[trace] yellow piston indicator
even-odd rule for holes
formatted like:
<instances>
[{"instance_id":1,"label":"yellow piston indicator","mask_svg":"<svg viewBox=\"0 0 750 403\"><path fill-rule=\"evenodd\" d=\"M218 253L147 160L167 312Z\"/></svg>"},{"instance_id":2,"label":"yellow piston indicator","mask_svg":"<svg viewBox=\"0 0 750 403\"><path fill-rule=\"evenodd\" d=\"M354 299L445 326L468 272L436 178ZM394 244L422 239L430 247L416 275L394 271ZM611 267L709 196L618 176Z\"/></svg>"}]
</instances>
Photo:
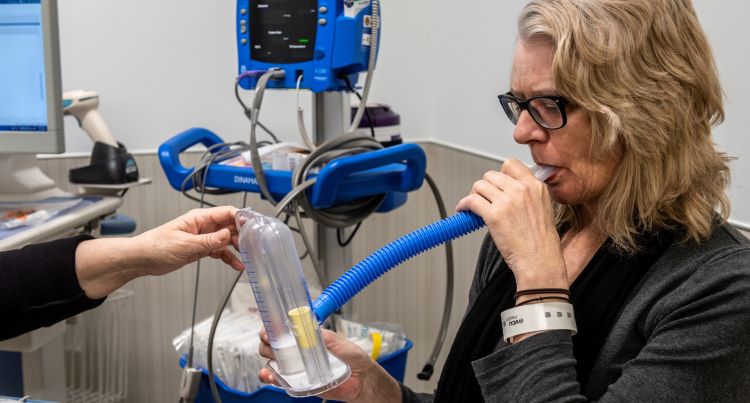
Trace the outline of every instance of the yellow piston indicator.
<instances>
[{"instance_id":1,"label":"yellow piston indicator","mask_svg":"<svg viewBox=\"0 0 750 403\"><path fill-rule=\"evenodd\" d=\"M294 335L300 349L311 349L317 344L316 335L316 322L313 317L313 312L309 306L303 306L290 310L288 313Z\"/></svg>"}]
</instances>

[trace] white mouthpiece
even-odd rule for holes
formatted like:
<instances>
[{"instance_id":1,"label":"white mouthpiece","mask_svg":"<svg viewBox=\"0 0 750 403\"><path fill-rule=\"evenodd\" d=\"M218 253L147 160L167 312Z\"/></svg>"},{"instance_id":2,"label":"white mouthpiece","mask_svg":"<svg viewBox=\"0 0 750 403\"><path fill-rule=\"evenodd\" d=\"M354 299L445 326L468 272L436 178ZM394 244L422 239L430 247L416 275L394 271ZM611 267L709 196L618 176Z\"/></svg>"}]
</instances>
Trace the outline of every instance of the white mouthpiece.
<instances>
[{"instance_id":1,"label":"white mouthpiece","mask_svg":"<svg viewBox=\"0 0 750 403\"><path fill-rule=\"evenodd\" d=\"M531 168L532 172L536 178L543 182L547 180L551 175L554 171L553 167L542 165L536 165Z\"/></svg>"}]
</instances>

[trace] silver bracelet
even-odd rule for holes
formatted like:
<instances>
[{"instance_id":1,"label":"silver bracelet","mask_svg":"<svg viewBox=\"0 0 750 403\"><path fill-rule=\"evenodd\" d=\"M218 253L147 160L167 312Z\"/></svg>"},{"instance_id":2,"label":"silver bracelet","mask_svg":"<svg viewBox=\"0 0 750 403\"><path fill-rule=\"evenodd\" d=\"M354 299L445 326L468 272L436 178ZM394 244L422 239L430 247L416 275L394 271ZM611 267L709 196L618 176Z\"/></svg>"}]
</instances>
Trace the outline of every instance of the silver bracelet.
<instances>
[{"instance_id":1,"label":"silver bracelet","mask_svg":"<svg viewBox=\"0 0 750 403\"><path fill-rule=\"evenodd\" d=\"M573 307L570 303L556 302L545 303L525 305L512 308L502 312L501 317L503 337L506 342L510 342L514 336L528 333L551 330L570 330L574 336L577 331Z\"/></svg>"}]
</instances>

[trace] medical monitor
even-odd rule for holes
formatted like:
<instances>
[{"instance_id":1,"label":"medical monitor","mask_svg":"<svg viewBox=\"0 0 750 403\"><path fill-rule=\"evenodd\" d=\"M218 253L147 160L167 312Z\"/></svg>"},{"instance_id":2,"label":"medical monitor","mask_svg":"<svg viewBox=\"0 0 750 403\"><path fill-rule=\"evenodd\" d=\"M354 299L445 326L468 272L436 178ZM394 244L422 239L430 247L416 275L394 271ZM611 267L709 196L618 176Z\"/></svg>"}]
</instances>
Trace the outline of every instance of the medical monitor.
<instances>
[{"instance_id":1,"label":"medical monitor","mask_svg":"<svg viewBox=\"0 0 750 403\"><path fill-rule=\"evenodd\" d=\"M371 55L378 49L371 49L371 44L378 42L373 40L373 15L379 16L379 7L375 7L372 0L237 0L236 27L239 73L279 69L285 72L285 78L270 81L267 88L282 89L308 89L314 92L345 91L349 89L344 76L352 83L357 83L357 74L368 70ZM250 76L242 79L239 84L246 89L256 88L258 78Z\"/></svg>"},{"instance_id":2,"label":"medical monitor","mask_svg":"<svg viewBox=\"0 0 750 403\"><path fill-rule=\"evenodd\" d=\"M0 154L39 153L59 153L64 151L63 121L56 0L0 0Z\"/></svg>"}]
</instances>

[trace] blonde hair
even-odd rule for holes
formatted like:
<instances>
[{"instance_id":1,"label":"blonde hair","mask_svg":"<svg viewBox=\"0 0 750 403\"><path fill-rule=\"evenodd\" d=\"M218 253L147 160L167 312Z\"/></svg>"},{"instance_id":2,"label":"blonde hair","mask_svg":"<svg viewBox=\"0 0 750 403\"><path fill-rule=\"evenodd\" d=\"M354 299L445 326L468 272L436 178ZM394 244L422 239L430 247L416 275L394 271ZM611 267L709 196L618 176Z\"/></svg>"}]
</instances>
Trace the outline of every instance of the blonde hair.
<instances>
[{"instance_id":1,"label":"blonde hair","mask_svg":"<svg viewBox=\"0 0 750 403\"><path fill-rule=\"evenodd\" d=\"M711 50L690 0L535 0L526 5L519 18L519 33L521 40L544 38L551 41L555 49L553 68L557 90L564 96L590 113L592 132L592 155L621 158L619 169L599 200L596 222L603 235L611 238L615 246L626 252L637 251L637 234L660 229L677 230L684 233L680 241L697 243L707 238L712 231L717 209L725 221L729 214L729 200L724 192L730 178L727 154L717 151L711 137L711 128L723 121L722 92ZM557 222L579 230L582 224L580 212L576 206L556 205Z\"/></svg>"}]
</instances>

